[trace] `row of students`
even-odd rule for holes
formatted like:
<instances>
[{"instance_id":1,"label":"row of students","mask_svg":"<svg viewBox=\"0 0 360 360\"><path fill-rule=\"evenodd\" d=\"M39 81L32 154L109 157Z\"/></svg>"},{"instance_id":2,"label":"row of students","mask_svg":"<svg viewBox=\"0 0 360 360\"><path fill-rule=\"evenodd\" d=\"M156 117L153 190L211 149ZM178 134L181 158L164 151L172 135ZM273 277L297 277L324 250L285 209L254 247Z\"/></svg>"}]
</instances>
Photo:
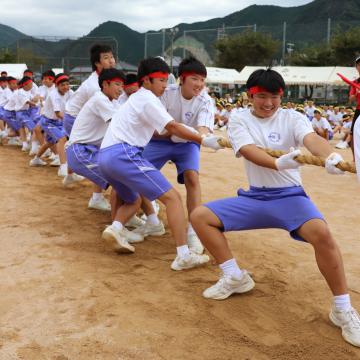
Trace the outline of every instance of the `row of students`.
<instances>
[{"instance_id":1,"label":"row of students","mask_svg":"<svg viewBox=\"0 0 360 360\"><path fill-rule=\"evenodd\" d=\"M183 161L181 154L192 154L191 158L198 155L198 144L217 150L221 148L218 136L213 135L207 119L212 117L207 111L196 113L207 102L203 90L206 73L191 60L188 70L180 73L181 82L178 88L168 88L169 94L165 95L169 70L167 64L159 58L151 58L141 61L138 70L139 90L134 93L119 107L114 110L110 103L118 96L121 85L121 74L104 69L97 78L101 93L94 94L83 106L76 118L70 136L69 158L73 167L91 179L92 171L97 169L106 186L110 184L114 188L113 223L104 230L102 237L113 244L118 251L135 252L131 242L141 241L145 234L141 231L128 232L125 228L126 222L136 214L142 202L141 195L149 200L159 199L165 206L169 225L176 244L177 255L171 265L172 270L181 270L201 265L209 261L209 257L190 249L186 232L187 226L180 196L159 170L163 161L172 160L178 163L178 178L194 180L193 172L198 173L198 167ZM327 142L316 134L307 119L294 111L287 111L280 108L281 98L285 85L281 75L269 69L255 71L246 83L253 107L230 117L228 128L229 137L237 157L244 157L250 187L248 191L240 189L237 197L215 201L199 207L199 201L188 205L192 227L206 248L215 258L223 275L215 285L204 291L203 297L220 300L234 293L249 292L256 285L246 270L240 268L231 253L223 232L273 227L287 230L294 239L306 241L314 247L317 263L334 296L330 319L337 326L341 327L344 339L355 346L360 346L360 318L350 303L340 252L322 215L303 190L299 171L300 164L293 159L301 153L295 150L275 160L261 149L269 147L283 150L304 145L312 154L326 157L326 171L331 174L343 173L336 166L342 159L341 155L332 152ZM98 137L100 130L104 137L99 148L100 141ZM191 91L186 99L186 83ZM195 188L186 190L198 196ZM155 165L145 156L154 157ZM154 133L160 137L152 140ZM148 219L154 219L150 213Z\"/></svg>"}]
</instances>

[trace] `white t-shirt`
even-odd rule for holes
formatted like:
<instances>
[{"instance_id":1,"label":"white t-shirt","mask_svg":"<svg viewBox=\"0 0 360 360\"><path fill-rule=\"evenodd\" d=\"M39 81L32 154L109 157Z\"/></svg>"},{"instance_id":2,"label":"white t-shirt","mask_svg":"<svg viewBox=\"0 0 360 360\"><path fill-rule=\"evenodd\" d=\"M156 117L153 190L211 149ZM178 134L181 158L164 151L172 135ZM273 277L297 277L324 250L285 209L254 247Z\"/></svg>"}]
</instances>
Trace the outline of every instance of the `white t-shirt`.
<instances>
[{"instance_id":1,"label":"white t-shirt","mask_svg":"<svg viewBox=\"0 0 360 360\"><path fill-rule=\"evenodd\" d=\"M321 129L325 130L332 131L332 129L329 123L326 118L322 117L318 120L314 117L311 122L312 125L314 129Z\"/></svg>"},{"instance_id":2,"label":"white t-shirt","mask_svg":"<svg viewBox=\"0 0 360 360\"><path fill-rule=\"evenodd\" d=\"M117 101L118 106L122 105L123 104L128 100L128 96L124 90L116 101L115 99L116 103Z\"/></svg>"},{"instance_id":3,"label":"white t-shirt","mask_svg":"<svg viewBox=\"0 0 360 360\"><path fill-rule=\"evenodd\" d=\"M12 91L13 92L9 95L7 103L4 105L4 109L10 111L14 111L15 109L16 102L18 90L17 88L16 90Z\"/></svg>"},{"instance_id":4,"label":"white t-shirt","mask_svg":"<svg viewBox=\"0 0 360 360\"><path fill-rule=\"evenodd\" d=\"M339 112L336 115L335 112L334 112L330 115L329 116L329 121L331 121L333 123L337 125L341 123L343 115L343 114Z\"/></svg>"},{"instance_id":5,"label":"white t-shirt","mask_svg":"<svg viewBox=\"0 0 360 360\"><path fill-rule=\"evenodd\" d=\"M289 151L290 147L296 147L303 146L303 139L308 134L313 133L312 127L308 119L303 115L299 113L282 109L278 109L273 116L265 119L261 119L256 117L252 114L250 108L239 113L232 115L229 121L227 133L235 153L238 158L242 155L238 152L243 146L253 144L263 148L269 148L275 150ZM257 187L266 187L270 188L279 187L288 187L301 185L300 171L297 169L292 169L279 171L259 166L245 159L244 159L247 176L250 185Z\"/></svg>"},{"instance_id":6,"label":"white t-shirt","mask_svg":"<svg viewBox=\"0 0 360 360\"><path fill-rule=\"evenodd\" d=\"M39 88L38 94L39 92L39 94L42 98L42 99L46 100L46 99L48 95L55 87L54 83L51 87L48 87L44 85L41 85Z\"/></svg>"},{"instance_id":7,"label":"white t-shirt","mask_svg":"<svg viewBox=\"0 0 360 360\"><path fill-rule=\"evenodd\" d=\"M359 183L360 181L360 122L359 120L355 122L355 123L353 131L354 147L355 163L357 172L357 176Z\"/></svg>"},{"instance_id":8,"label":"white t-shirt","mask_svg":"<svg viewBox=\"0 0 360 360\"><path fill-rule=\"evenodd\" d=\"M304 109L306 114L311 118L314 116L314 112L316 109L316 107L314 106L311 107L309 106Z\"/></svg>"},{"instance_id":9,"label":"white t-shirt","mask_svg":"<svg viewBox=\"0 0 360 360\"><path fill-rule=\"evenodd\" d=\"M92 145L100 146L111 119L116 110L115 104L105 95L100 91L94 94L85 104L76 118L72 129L69 141L71 143L91 144Z\"/></svg>"},{"instance_id":10,"label":"white t-shirt","mask_svg":"<svg viewBox=\"0 0 360 360\"><path fill-rule=\"evenodd\" d=\"M70 90L63 95L60 94L56 87L48 94L48 96L45 102L44 107L43 115L49 119L57 120L61 120L56 116L55 112L60 112L64 113L65 109L66 102L70 99L74 91Z\"/></svg>"},{"instance_id":11,"label":"white t-shirt","mask_svg":"<svg viewBox=\"0 0 360 360\"><path fill-rule=\"evenodd\" d=\"M8 101L11 95L12 95L12 91L7 87L1 91L0 98L0 106L4 106Z\"/></svg>"},{"instance_id":12,"label":"white t-shirt","mask_svg":"<svg viewBox=\"0 0 360 360\"><path fill-rule=\"evenodd\" d=\"M351 129L352 123L352 121L346 121L345 123L344 121L342 127L346 129Z\"/></svg>"},{"instance_id":13,"label":"white t-shirt","mask_svg":"<svg viewBox=\"0 0 360 360\"><path fill-rule=\"evenodd\" d=\"M76 117L79 113L81 109L84 105L92 96L96 92L100 90L100 87L98 81L98 75L95 70L81 85L75 92L70 101L67 102L65 112L71 116Z\"/></svg>"},{"instance_id":14,"label":"white t-shirt","mask_svg":"<svg viewBox=\"0 0 360 360\"><path fill-rule=\"evenodd\" d=\"M189 100L184 98L181 93L181 85L174 84L167 87L164 93L160 98L161 101L170 115L172 116L174 120L178 122L194 128L201 127L206 127L212 131L214 126L214 118L215 114L212 99L204 89L199 95Z\"/></svg>"},{"instance_id":15,"label":"white t-shirt","mask_svg":"<svg viewBox=\"0 0 360 360\"><path fill-rule=\"evenodd\" d=\"M33 98L34 97L38 95L39 95L39 88L37 84L33 81L33 85L30 91L32 95L31 97Z\"/></svg>"},{"instance_id":16,"label":"white t-shirt","mask_svg":"<svg viewBox=\"0 0 360 360\"><path fill-rule=\"evenodd\" d=\"M165 109L158 97L151 91L141 87L137 92L131 95L126 103L120 106L114 115L103 140L101 148L105 148L118 143L124 142L134 146L145 147L149 142L152 137L155 130L160 134L166 125L174 119Z\"/></svg>"},{"instance_id":17,"label":"white t-shirt","mask_svg":"<svg viewBox=\"0 0 360 360\"><path fill-rule=\"evenodd\" d=\"M29 105L27 102L31 100L33 96L31 90L27 91L26 91L23 89L19 89L17 93L16 99L15 110L18 111L27 110L29 109Z\"/></svg>"}]
</instances>

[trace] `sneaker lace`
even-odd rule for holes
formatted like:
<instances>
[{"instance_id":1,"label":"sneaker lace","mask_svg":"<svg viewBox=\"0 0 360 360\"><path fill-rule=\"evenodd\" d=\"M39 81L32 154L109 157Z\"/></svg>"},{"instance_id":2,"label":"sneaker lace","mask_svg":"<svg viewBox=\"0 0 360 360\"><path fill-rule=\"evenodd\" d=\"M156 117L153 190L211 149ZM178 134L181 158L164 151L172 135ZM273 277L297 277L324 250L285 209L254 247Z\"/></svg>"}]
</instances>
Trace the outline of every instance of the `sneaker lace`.
<instances>
[{"instance_id":1,"label":"sneaker lace","mask_svg":"<svg viewBox=\"0 0 360 360\"><path fill-rule=\"evenodd\" d=\"M353 308L349 311L349 317L351 322L352 328L359 329L360 329L360 317L357 311Z\"/></svg>"}]
</instances>

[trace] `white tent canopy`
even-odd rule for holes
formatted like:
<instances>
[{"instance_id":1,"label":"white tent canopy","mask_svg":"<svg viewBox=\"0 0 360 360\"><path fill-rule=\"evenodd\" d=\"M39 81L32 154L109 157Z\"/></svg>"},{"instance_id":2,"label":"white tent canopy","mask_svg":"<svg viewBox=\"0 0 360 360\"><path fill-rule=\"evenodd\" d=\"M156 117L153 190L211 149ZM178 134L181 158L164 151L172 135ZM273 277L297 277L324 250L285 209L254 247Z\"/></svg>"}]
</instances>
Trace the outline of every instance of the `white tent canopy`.
<instances>
[{"instance_id":1,"label":"white tent canopy","mask_svg":"<svg viewBox=\"0 0 360 360\"><path fill-rule=\"evenodd\" d=\"M207 74L206 83L211 84L233 84L237 83L240 79L240 74L237 70L233 69L222 68L214 67L206 67L207 71Z\"/></svg>"},{"instance_id":2,"label":"white tent canopy","mask_svg":"<svg viewBox=\"0 0 360 360\"><path fill-rule=\"evenodd\" d=\"M27 65L25 64L0 64L0 73L1 71L5 71L9 74L7 75L10 76L20 79L23 77L23 71L27 69Z\"/></svg>"},{"instance_id":3,"label":"white tent canopy","mask_svg":"<svg viewBox=\"0 0 360 360\"><path fill-rule=\"evenodd\" d=\"M357 70L353 67L337 67L333 66L329 67L312 67L290 66L279 66L271 68L280 73L284 79L287 85L340 85L349 86L341 80L335 73L340 73L351 80L357 79ZM265 69L265 67L247 66L240 72L239 80L235 82L238 84L245 84L252 72L258 69Z\"/></svg>"}]
</instances>

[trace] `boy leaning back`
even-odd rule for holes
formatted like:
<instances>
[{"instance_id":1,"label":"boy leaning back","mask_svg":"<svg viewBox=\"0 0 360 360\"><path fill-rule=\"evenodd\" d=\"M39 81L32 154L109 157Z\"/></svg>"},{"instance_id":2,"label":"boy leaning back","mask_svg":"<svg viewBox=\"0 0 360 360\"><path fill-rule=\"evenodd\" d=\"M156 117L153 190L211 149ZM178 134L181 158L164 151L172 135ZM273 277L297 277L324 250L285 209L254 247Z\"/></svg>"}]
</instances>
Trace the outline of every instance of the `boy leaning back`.
<instances>
[{"instance_id":1,"label":"boy leaning back","mask_svg":"<svg viewBox=\"0 0 360 360\"><path fill-rule=\"evenodd\" d=\"M218 282L203 292L203 297L220 300L225 299L234 293L243 293L252 289L255 284L247 272L239 267L231 252L223 232L267 228L281 228L287 230L294 239L308 242L313 246L318 266L333 294L333 305L329 315L332 323L341 328L344 339L353 345L360 346L360 317L351 304L345 277L342 259L339 249L322 215L303 190L299 169L300 164L293 159L301 152L290 148L304 146L314 155L326 158L326 171L331 174L339 174L343 172L335 166L343 159L340 155L332 152L327 141L314 133L310 123L303 115L280 108L281 98L285 85L283 78L275 70L256 70L248 79L247 86L253 106L253 110L246 110L231 118L228 129L228 135L235 153L237 157L244 157L246 171L250 187L248 191L240 189L237 197L229 198L211 202L194 210L191 216L193 226L203 244L215 258L223 274ZM278 150L286 150L291 149L289 153L276 160L261 149L270 148Z\"/></svg>"},{"instance_id":2,"label":"boy leaning back","mask_svg":"<svg viewBox=\"0 0 360 360\"><path fill-rule=\"evenodd\" d=\"M177 256L170 266L174 270L181 270L191 268L206 263L209 259L207 255L197 254L189 250L187 243L185 215L180 195L154 165L144 158L143 149L150 141L154 132L161 133L165 129L171 134L217 150L221 148L217 141L219 137L213 135L203 136L194 133L175 121L170 114L166 111L159 98L164 93L167 83L169 68L167 64L159 58L149 58L141 61L138 70L138 77L140 89L129 98L115 113L104 137L99 155L99 164L101 173L112 186L124 203L118 210L112 225L108 226L103 233L103 238L115 244L118 250L126 252L133 252L134 248L121 234L124 225L139 209L141 201L141 195L152 201L158 199L165 205L169 225L177 247Z\"/></svg>"}]
</instances>

